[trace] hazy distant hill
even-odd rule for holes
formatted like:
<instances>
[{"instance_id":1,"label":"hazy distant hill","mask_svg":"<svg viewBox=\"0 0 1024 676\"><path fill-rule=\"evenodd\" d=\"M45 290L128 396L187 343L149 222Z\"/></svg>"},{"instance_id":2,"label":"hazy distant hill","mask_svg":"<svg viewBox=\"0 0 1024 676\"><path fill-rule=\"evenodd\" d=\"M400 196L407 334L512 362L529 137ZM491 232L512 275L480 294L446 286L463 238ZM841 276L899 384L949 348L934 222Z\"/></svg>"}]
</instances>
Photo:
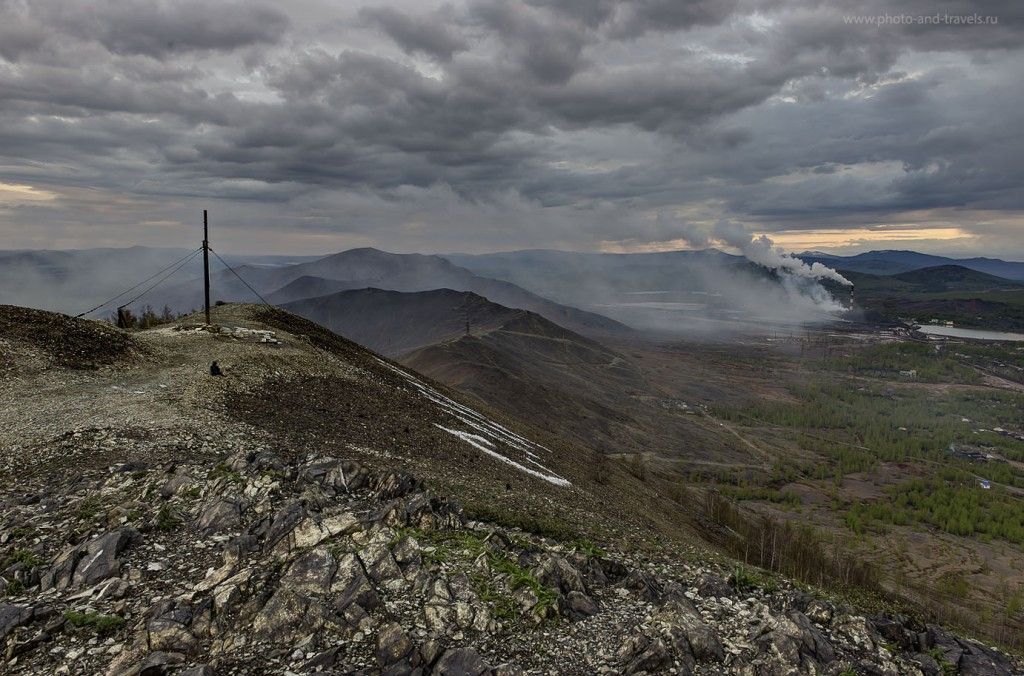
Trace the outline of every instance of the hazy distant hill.
<instances>
[{"instance_id":1,"label":"hazy distant hill","mask_svg":"<svg viewBox=\"0 0 1024 676\"><path fill-rule=\"evenodd\" d=\"M959 265L944 265L914 270L893 275L893 278L925 292L1014 290L1024 288L1022 284L1005 278L982 272Z\"/></svg>"},{"instance_id":2,"label":"hazy distant hill","mask_svg":"<svg viewBox=\"0 0 1024 676\"><path fill-rule=\"evenodd\" d=\"M314 298L308 298L284 304L285 309L311 320L364 346L389 356L396 356L421 347L458 338L465 334L467 318L473 333L479 335L501 328L503 324L529 313L495 304L476 294L445 289L408 293L370 288L339 292Z\"/></svg>"},{"instance_id":3,"label":"hazy distant hill","mask_svg":"<svg viewBox=\"0 0 1024 676\"><path fill-rule=\"evenodd\" d=\"M706 323L711 336L728 334L733 320L755 326L821 320L810 313L803 314L780 293L778 279L744 258L712 250L625 254L580 253L553 251L523 251L478 255L446 255L449 259L482 275L505 279L553 299L586 309L593 309L634 326L694 335ZM978 258L961 261L909 251L878 251L845 258L813 251L800 257L807 262L820 262L845 274L854 282L853 299L875 318L886 304L886 317L894 318L897 305L906 313L927 314L976 325L1017 326L1020 304L1017 281L1024 281L1024 264ZM826 282L825 286L835 298L848 299L851 289ZM948 298L927 297L923 294L949 294Z\"/></svg>"},{"instance_id":4,"label":"hazy distant hill","mask_svg":"<svg viewBox=\"0 0 1024 676\"><path fill-rule=\"evenodd\" d=\"M411 292L445 288L476 293L502 305L532 311L571 329L592 334L630 333L628 326L598 314L559 304L504 281L479 276L438 256L389 253L365 247L318 258L287 256L223 256L235 271L227 270L219 259L211 257L211 300L256 302L258 298L249 285L271 303L284 303L350 289L372 287ZM65 251L0 251L0 302L54 310L76 314L111 299L137 284L136 288L90 316L110 317L119 304L127 303L157 282L163 282L129 307L137 311L149 304L159 310L166 305L178 313L200 308L203 303L201 255L193 257L167 279L157 272L190 254L187 249L124 248Z\"/></svg>"},{"instance_id":5,"label":"hazy distant hill","mask_svg":"<svg viewBox=\"0 0 1024 676\"><path fill-rule=\"evenodd\" d=\"M806 252L798 256L807 263L820 262L831 267L849 271L881 275L893 275L918 269L948 266L958 266L1012 280L1024 281L1024 262L1012 262L989 258L980 257L960 259L931 255L912 251L885 250L868 252L851 256L838 256L816 252Z\"/></svg>"},{"instance_id":6,"label":"hazy distant hill","mask_svg":"<svg viewBox=\"0 0 1024 676\"><path fill-rule=\"evenodd\" d=\"M852 271L842 271L854 282L855 294L888 292L897 293L923 293L966 292L979 293L996 291L1024 289L1024 284L957 265L942 265L940 266L918 269L891 275L874 275Z\"/></svg>"},{"instance_id":7,"label":"hazy distant hill","mask_svg":"<svg viewBox=\"0 0 1024 676\"><path fill-rule=\"evenodd\" d=\"M843 270L844 274L854 283L853 296L856 304L867 312L869 318L890 320L899 317L949 320L958 324L983 328L1010 330L1024 329L1024 284L956 265L942 265L889 275L873 275L859 272Z\"/></svg>"},{"instance_id":8,"label":"hazy distant hill","mask_svg":"<svg viewBox=\"0 0 1024 676\"><path fill-rule=\"evenodd\" d=\"M188 249L133 246L124 248L104 248L73 250L0 251L0 302L77 314L113 297L138 284L137 288L90 317L106 317L114 312L117 304L126 302L147 289L160 275L145 283L139 284L162 269L189 255ZM309 257L272 255L240 256L224 255L225 260L232 265L254 264L269 267L305 262ZM166 281L170 286L187 280L198 280L202 274L201 257L196 255ZM222 284L245 288L227 272ZM184 310L201 305L201 292L189 299L190 303ZM155 296L149 296L140 301L161 307ZM212 264L215 275L224 268L215 258Z\"/></svg>"},{"instance_id":9,"label":"hazy distant hill","mask_svg":"<svg viewBox=\"0 0 1024 676\"><path fill-rule=\"evenodd\" d=\"M0 252L0 303L21 305L77 314L121 292L160 269L187 255L187 250L133 247L120 249L107 248L76 251L14 251ZM198 264L189 271L193 276L200 271Z\"/></svg>"},{"instance_id":10,"label":"hazy distant hill","mask_svg":"<svg viewBox=\"0 0 1024 676\"><path fill-rule=\"evenodd\" d=\"M350 250L296 265L274 267L249 265L238 268L236 272L271 302L284 303L343 290L370 287L395 291L414 292L445 288L472 292L505 306L535 312L554 322L573 330L590 334L627 333L631 330L621 323L598 314L559 304L525 290L514 284L477 275L440 257L416 254L396 254L366 248ZM196 308L201 299L201 281L195 280L164 291L158 298L174 307ZM215 275L213 282L213 297L225 300L253 300L253 295L228 270Z\"/></svg>"},{"instance_id":11,"label":"hazy distant hill","mask_svg":"<svg viewBox=\"0 0 1024 676\"><path fill-rule=\"evenodd\" d=\"M443 289L412 293L360 288L287 303L283 307L370 348L397 359L434 378L470 394L489 405L528 420L548 430L564 432L577 441L611 453L659 452L671 457L702 455L722 451L695 416L681 415L672 398L699 386L668 371L657 370L665 377L657 384L650 384L633 357L563 327L533 312L505 307L473 293ZM698 388L709 397L718 386L703 382ZM471 333L467 337L465 322L468 315ZM665 405L674 407L672 416L666 413Z\"/></svg>"},{"instance_id":12,"label":"hazy distant hill","mask_svg":"<svg viewBox=\"0 0 1024 676\"><path fill-rule=\"evenodd\" d=\"M344 281L311 276L302 276L271 293L265 296L268 302L279 305L299 300L308 299L325 296L347 290L372 287L374 280L356 281L349 280Z\"/></svg>"},{"instance_id":13,"label":"hazy distant hill","mask_svg":"<svg viewBox=\"0 0 1024 676\"><path fill-rule=\"evenodd\" d=\"M730 255L714 249L647 253L581 253L543 250L474 255L445 255L449 259L482 275L504 279L559 302L601 313L638 328L670 334L714 338L735 332L758 331L769 325L789 325L827 321L831 316L808 297L796 298L779 280L778 276L740 256Z\"/></svg>"},{"instance_id":14,"label":"hazy distant hill","mask_svg":"<svg viewBox=\"0 0 1024 676\"><path fill-rule=\"evenodd\" d=\"M531 250L475 255L446 254L445 258L478 274L509 281L547 297L571 304L599 300L610 295L653 291L708 290L701 273L707 266L734 270L749 269L750 263L743 258L712 249L697 251L681 251L621 254L615 253L588 253L545 250Z\"/></svg>"},{"instance_id":15,"label":"hazy distant hill","mask_svg":"<svg viewBox=\"0 0 1024 676\"><path fill-rule=\"evenodd\" d=\"M588 336L629 333L626 325L678 334L719 336L767 326L820 321L829 317L788 294L777 278L743 258L714 250L627 254L581 253L539 250L477 255L440 256L390 253L364 247L319 258L284 256L226 257L240 277L271 303L281 304L353 289L372 288L409 292L444 288L475 293L503 306L532 311L561 326ZM189 254L187 250L137 247L72 251L0 251L0 302L54 309L75 314L138 286L91 316L110 317L117 305L131 300L161 278L145 281L160 269ZM803 258L848 271L859 287L854 293L868 308L885 294L945 293L985 303L986 311L974 312L974 321L983 323L998 317L1001 305L1017 306L1017 294L994 274L1024 282L1024 264L988 259L969 259L961 261L907 251L879 251L844 258L812 251ZM137 311L146 305L185 312L202 306L201 259L198 255L173 276L131 306ZM228 301L257 301L256 294L216 258L212 260L212 299ZM901 277L906 273L926 270L919 276ZM832 290L844 298L848 288Z\"/></svg>"}]
</instances>

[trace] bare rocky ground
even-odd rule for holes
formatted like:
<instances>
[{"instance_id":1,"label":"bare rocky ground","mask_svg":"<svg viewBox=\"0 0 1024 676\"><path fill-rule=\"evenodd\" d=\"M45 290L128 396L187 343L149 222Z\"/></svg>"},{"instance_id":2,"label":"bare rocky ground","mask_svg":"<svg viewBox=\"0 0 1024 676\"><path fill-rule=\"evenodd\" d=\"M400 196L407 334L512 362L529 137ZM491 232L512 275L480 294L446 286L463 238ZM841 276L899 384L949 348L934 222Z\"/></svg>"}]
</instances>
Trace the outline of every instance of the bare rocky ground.
<instances>
[{"instance_id":1,"label":"bare rocky ground","mask_svg":"<svg viewBox=\"0 0 1024 676\"><path fill-rule=\"evenodd\" d=\"M573 454L528 445L503 460L437 428L477 423L423 396L422 386L360 349L332 339L278 313L233 307L218 309L217 323L250 330L213 332L187 324L126 335L90 322L0 308L0 635L0 672L15 674L472 674L569 673L794 674L1022 674L1020 661L980 644L904 617L867 615L790 585L730 566L680 542L667 548L679 556L651 557L641 545L640 518L620 517L628 509L598 511L603 499ZM606 525L607 542L560 538L470 518L460 505L462 488L523 511L547 506ZM503 453L472 425L462 431L484 448ZM223 379L206 375L213 358L226 367ZM517 457L534 475L508 464Z\"/></svg>"}]
</instances>

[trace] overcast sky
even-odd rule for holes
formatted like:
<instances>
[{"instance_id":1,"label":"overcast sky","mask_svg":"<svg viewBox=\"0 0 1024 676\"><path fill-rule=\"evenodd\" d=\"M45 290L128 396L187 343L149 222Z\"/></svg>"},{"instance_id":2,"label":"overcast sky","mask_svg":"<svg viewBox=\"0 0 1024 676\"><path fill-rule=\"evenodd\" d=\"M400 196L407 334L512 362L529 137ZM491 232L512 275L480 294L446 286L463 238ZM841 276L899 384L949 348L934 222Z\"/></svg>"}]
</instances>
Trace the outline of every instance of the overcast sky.
<instances>
[{"instance_id":1,"label":"overcast sky","mask_svg":"<svg viewBox=\"0 0 1024 676\"><path fill-rule=\"evenodd\" d=\"M1024 4L1018 0L836 0L498 0L371 2L308 0L269 3L208 0L0 0L0 248L61 248L136 244L192 246L203 207L210 209L214 241L222 251L316 253L367 245L398 251L482 251L545 247L584 250L644 250L682 247L681 236L726 222L770 235L787 248L837 251L895 248L1024 259ZM983 24L965 26L959 16L978 14ZM854 23L886 14L883 25Z\"/></svg>"}]
</instances>

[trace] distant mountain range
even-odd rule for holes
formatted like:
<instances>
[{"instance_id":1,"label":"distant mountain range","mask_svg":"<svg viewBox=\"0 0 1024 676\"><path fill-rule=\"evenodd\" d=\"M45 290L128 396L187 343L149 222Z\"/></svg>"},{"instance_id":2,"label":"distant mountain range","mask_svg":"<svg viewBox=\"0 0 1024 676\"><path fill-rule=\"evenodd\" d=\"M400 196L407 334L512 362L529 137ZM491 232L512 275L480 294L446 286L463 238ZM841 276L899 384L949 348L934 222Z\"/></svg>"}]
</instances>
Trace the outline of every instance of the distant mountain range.
<instances>
[{"instance_id":1,"label":"distant mountain range","mask_svg":"<svg viewBox=\"0 0 1024 676\"><path fill-rule=\"evenodd\" d=\"M78 250L30 250L0 251L0 303L34 307L72 314L78 314L137 285L113 304L90 317L106 317L113 313L117 305L128 301L161 279L163 275L150 276L190 255L186 249L133 246L124 248L102 248ZM297 256L263 255L242 257L225 254L226 263L234 266L249 264L271 268L308 261L311 257ZM199 279L202 273L201 256L196 255L185 263L167 282L172 284L181 279ZM219 262L214 258L214 269L222 269ZM245 286L234 280L243 291Z\"/></svg>"},{"instance_id":2,"label":"distant mountain range","mask_svg":"<svg viewBox=\"0 0 1024 676\"><path fill-rule=\"evenodd\" d=\"M237 273L274 303L285 303L344 290L371 288L396 291L413 292L446 289L471 292L507 307L531 311L570 329L588 334L627 333L631 330L623 324L598 314L557 303L509 282L480 276L441 257L416 254L394 254L370 248L350 250L296 265L276 267L246 266L237 269ZM224 291L219 290L216 297L231 300L252 298L251 292L241 293L232 279L233 274L226 271L217 276L219 282L227 282L227 291L233 296L225 298ZM196 300L201 288L197 279L177 291L181 294L190 294Z\"/></svg>"},{"instance_id":3,"label":"distant mountain range","mask_svg":"<svg viewBox=\"0 0 1024 676\"><path fill-rule=\"evenodd\" d=\"M809 297L798 297L775 275L742 257L714 250L621 254L533 250L477 255L445 255L395 254L364 247L317 258L290 256L225 257L233 271L213 259L212 300L251 301L259 297L278 305L302 303L293 307L299 312L331 314L327 297L340 292L371 289L411 293L442 289L473 294L505 308L532 312L563 328L590 337L630 334L631 328L713 338L734 331L742 332L830 319ZM110 318L117 306L126 303L136 312L147 305L182 312L202 307L201 257L196 256L170 277L159 271L190 255L186 250L136 247L71 251L0 251L0 302L78 314L106 300L112 301L88 316ZM929 312L978 325L1015 325L1024 301L1018 283L1024 282L1024 264L985 258L959 260L907 251L877 251L845 257L809 251L800 258L834 267L855 282L852 299L870 313L883 308L890 319L895 311ZM423 345L396 340L394 349L412 349ZM848 287L831 289L837 298L850 299ZM366 305L385 296L366 293L362 297ZM374 343L372 347L389 350L393 348ZM349 308L358 294L345 300Z\"/></svg>"},{"instance_id":4,"label":"distant mountain range","mask_svg":"<svg viewBox=\"0 0 1024 676\"><path fill-rule=\"evenodd\" d=\"M1016 287L1022 285L1018 282L1012 282L1004 277L979 271L960 265L949 264L917 269L892 275L896 279L911 284L931 286L939 285L947 287L957 287L962 289L966 287L986 289L994 287Z\"/></svg>"},{"instance_id":5,"label":"distant mountain range","mask_svg":"<svg viewBox=\"0 0 1024 676\"><path fill-rule=\"evenodd\" d=\"M1024 262L1013 262L990 258L979 257L959 259L900 250L882 250L863 253L851 256L839 256L818 252L805 252L797 256L808 263L818 262L837 269L880 275L892 275L924 268L948 266L957 266L1012 280L1024 281Z\"/></svg>"},{"instance_id":6,"label":"distant mountain range","mask_svg":"<svg viewBox=\"0 0 1024 676\"><path fill-rule=\"evenodd\" d=\"M639 327L671 331L676 326L701 329L701 321L709 327L702 335L720 335L733 329L735 319L762 326L780 317L782 323L795 321L776 293L777 279L744 258L712 250L622 254L602 254L536 250L477 255L445 255L450 260L479 274L509 281L556 300L589 310L596 310ZM987 258L955 259L909 251L873 251L849 257L809 251L798 256L809 264L817 262L836 269L853 282L852 300L870 318L889 320L917 316L939 317L965 325L1020 329L1024 321L1024 263ZM835 298L850 299L850 288L825 282Z\"/></svg>"},{"instance_id":7,"label":"distant mountain range","mask_svg":"<svg viewBox=\"0 0 1024 676\"><path fill-rule=\"evenodd\" d=\"M444 288L475 293L507 307L531 311L574 331L595 335L631 333L628 326L604 316L555 302L506 281L483 277L438 256L390 253L364 247L313 259L306 257L259 256L245 259L225 257L234 270L225 269L218 259L212 262L212 300L255 302L257 293L269 302L280 304L333 293L342 290L372 288L411 292ZM89 316L109 317L120 304L127 303L159 281L165 281L128 306L136 312L149 305L159 310L165 306L176 312L186 312L203 306L203 288L199 256L192 259L179 272L166 279L154 273L190 254L184 250L135 247L128 249L101 249L73 251L0 252L0 303L30 306L76 314L114 297L115 301ZM137 288L121 294L135 283Z\"/></svg>"},{"instance_id":8,"label":"distant mountain range","mask_svg":"<svg viewBox=\"0 0 1024 676\"><path fill-rule=\"evenodd\" d=\"M808 296L798 297L771 271L742 257L711 249L702 250L620 254L616 253L580 253L556 251L524 251L477 255L445 255L448 259L478 274L508 281L555 301L606 315L640 329L662 333L714 339L721 335L764 331L765 326L782 327L830 320L829 310Z\"/></svg>"},{"instance_id":9,"label":"distant mountain range","mask_svg":"<svg viewBox=\"0 0 1024 676\"><path fill-rule=\"evenodd\" d=\"M512 281L532 290L543 289L554 297L570 281L582 274L586 278L598 275L606 282L620 289L657 286L662 287L668 276L679 286L687 280L677 276L680 270L707 263L743 268L750 264L743 257L712 249L644 253L586 253L549 250L528 250L483 254L443 254L444 258L482 275ZM1012 280L1024 281L1024 263L981 257L960 259L901 250L878 250L846 257L813 251L795 255L808 263L818 262L835 269L879 275L892 275L929 267L958 266Z\"/></svg>"}]
</instances>

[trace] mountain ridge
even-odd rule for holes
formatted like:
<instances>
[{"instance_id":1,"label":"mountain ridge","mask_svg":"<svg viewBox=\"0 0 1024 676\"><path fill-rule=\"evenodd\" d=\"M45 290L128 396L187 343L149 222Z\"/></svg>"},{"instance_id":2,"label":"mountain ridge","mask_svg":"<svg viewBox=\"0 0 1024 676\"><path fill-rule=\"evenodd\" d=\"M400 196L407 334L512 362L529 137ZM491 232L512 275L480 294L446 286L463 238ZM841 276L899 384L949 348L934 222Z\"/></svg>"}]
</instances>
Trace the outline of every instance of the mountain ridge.
<instances>
[{"instance_id":1,"label":"mountain ridge","mask_svg":"<svg viewBox=\"0 0 1024 676\"><path fill-rule=\"evenodd\" d=\"M1024 281L1024 262L1009 261L988 257L956 258L922 253L909 250L880 250L866 252L850 256L807 253L797 254L801 259L808 263L817 262L851 271L891 275L923 268L950 265L958 266L1016 281Z\"/></svg>"},{"instance_id":2,"label":"mountain ridge","mask_svg":"<svg viewBox=\"0 0 1024 676\"><path fill-rule=\"evenodd\" d=\"M450 340L464 335L468 320L470 330L477 334L497 329L513 318L533 313L496 304L475 293L445 289L415 292L403 292L372 288L341 291L285 303L282 308L313 321L364 346L392 357L429 345Z\"/></svg>"},{"instance_id":3,"label":"mountain ridge","mask_svg":"<svg viewBox=\"0 0 1024 676\"><path fill-rule=\"evenodd\" d=\"M596 334L611 333L627 334L632 331L628 326L599 314L557 303L509 282L482 277L437 256L417 254L394 254L370 248L364 248L336 253L299 265L268 268L245 266L238 268L235 272L267 297L286 302L296 301L293 284L304 277L309 285L334 291L371 287L404 292L413 292L444 288L473 292L506 306L536 312L555 322L580 332ZM170 289L157 298L158 305L168 301L172 307L194 308L201 297L201 284L196 280ZM252 293L227 270L215 275L214 296L224 300L252 299Z\"/></svg>"}]
</instances>

